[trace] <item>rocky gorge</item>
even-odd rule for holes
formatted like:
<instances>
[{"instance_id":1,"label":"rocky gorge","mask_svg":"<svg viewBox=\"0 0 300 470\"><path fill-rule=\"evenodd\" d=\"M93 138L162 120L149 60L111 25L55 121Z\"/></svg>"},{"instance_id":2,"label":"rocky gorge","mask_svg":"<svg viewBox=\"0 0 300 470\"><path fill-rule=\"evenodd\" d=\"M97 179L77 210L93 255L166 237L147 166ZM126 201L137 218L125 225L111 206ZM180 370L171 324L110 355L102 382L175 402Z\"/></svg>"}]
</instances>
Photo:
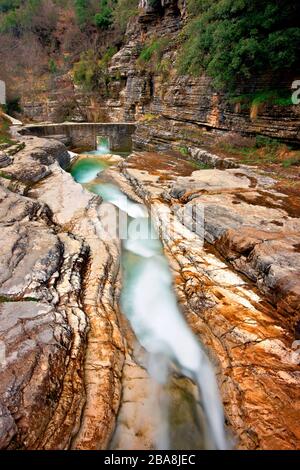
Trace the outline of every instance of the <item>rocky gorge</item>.
<instances>
[{"instance_id":1,"label":"rocky gorge","mask_svg":"<svg viewBox=\"0 0 300 470\"><path fill-rule=\"evenodd\" d=\"M161 8L157 10L151 6L151 2L140 2L138 15L131 19L127 27L124 45L110 60L107 72L105 88L102 84L94 91L87 91L73 83L68 74L58 79L57 86L53 92L43 87L35 97L24 95L22 99L22 107L27 117L36 121L54 121L62 104L68 105L69 95L74 96L76 104L74 111L69 112L68 119L78 121L83 120L103 122L140 122L134 137L135 148L161 151L184 146L192 146L197 147L210 144L218 134L228 130L248 135L262 134L271 138L280 138L286 142L299 142L299 106L291 104L287 106L278 102L267 102L251 103L251 96L262 90L282 88L291 94L294 78L290 72L279 78L269 74L247 81L243 81L238 85L233 94L229 95L215 88L210 78L204 73L198 77L186 75L180 77L176 72L176 63L181 35L187 19L187 3L176 0L163 0ZM156 47L158 58L153 54L146 61L142 59L142 52ZM84 111L85 115L80 115L78 108Z\"/></svg>"},{"instance_id":2,"label":"rocky gorge","mask_svg":"<svg viewBox=\"0 0 300 470\"><path fill-rule=\"evenodd\" d=\"M290 90L294 75L288 72L278 78L269 73L239 83L233 95L217 89L207 73L178 75L176 70L181 41L190 15L186 1L162 0L154 7L151 1L141 1L137 13L129 19L124 37L105 65L100 61L100 83L90 91L76 84L70 71L56 79L56 90L36 84L36 94L21 94L22 115L25 124L0 113L0 138L2 118L5 125L4 143L0 144L0 450L132 450L179 449L300 450L300 218L299 165L300 107L278 96L272 101L254 101L255 93L278 87ZM63 106L68 108L67 120L57 118ZM69 107L69 93L77 104Z\"/></svg>"},{"instance_id":3,"label":"rocky gorge","mask_svg":"<svg viewBox=\"0 0 300 470\"><path fill-rule=\"evenodd\" d=\"M145 392L151 381L137 348L138 343L128 321L120 309L119 299L121 283L120 239L101 240L101 215L109 203L83 189L64 169L69 165L69 155L64 145L55 140L21 136L17 151L1 170L1 345L5 345L5 360L1 369L1 447L15 449L104 449L112 442L118 448L154 448L153 430L140 409L148 401ZM288 197L275 191L272 179L259 176L250 168L195 170L183 157L144 152L134 152L125 160L110 157L112 165L102 173L133 200L147 204L158 229L171 268L175 292L187 322L205 346L214 365L225 411L226 423L232 437L234 447L250 449L294 449L299 447L299 354L297 348L299 316L299 220ZM193 230L193 209L183 218L183 208L190 205L204 207L204 227L195 227L200 238L189 238ZM204 247L200 237L203 230L205 241Z\"/></svg>"}]
</instances>

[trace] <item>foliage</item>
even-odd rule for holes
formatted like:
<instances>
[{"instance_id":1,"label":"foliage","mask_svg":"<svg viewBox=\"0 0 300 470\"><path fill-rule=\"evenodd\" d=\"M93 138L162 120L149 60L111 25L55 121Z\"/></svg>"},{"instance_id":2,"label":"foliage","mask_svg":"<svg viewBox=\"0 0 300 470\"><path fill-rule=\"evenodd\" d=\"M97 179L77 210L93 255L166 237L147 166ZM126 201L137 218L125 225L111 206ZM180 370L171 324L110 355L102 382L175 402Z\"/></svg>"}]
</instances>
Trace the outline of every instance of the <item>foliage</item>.
<instances>
[{"instance_id":1,"label":"foliage","mask_svg":"<svg viewBox=\"0 0 300 470\"><path fill-rule=\"evenodd\" d=\"M194 168L198 170L202 170L213 169L214 168L212 164L205 163L198 161L193 160L189 160L190 165L194 167Z\"/></svg>"},{"instance_id":2,"label":"foliage","mask_svg":"<svg viewBox=\"0 0 300 470\"><path fill-rule=\"evenodd\" d=\"M51 35L56 26L58 14L58 9L55 3L56 0L28 0L24 1L19 1L11 2L10 8L0 16L0 33L11 33L19 38L22 34L30 32L34 33L43 43L51 42Z\"/></svg>"},{"instance_id":3,"label":"foliage","mask_svg":"<svg viewBox=\"0 0 300 470\"><path fill-rule=\"evenodd\" d=\"M117 52L116 48L111 47L107 49L107 50L100 59L97 59L93 50L89 50L82 54L80 61L74 64L73 71L74 82L79 85L83 86L86 90L94 90L102 85L106 88L109 78L107 69L111 58Z\"/></svg>"},{"instance_id":4,"label":"foliage","mask_svg":"<svg viewBox=\"0 0 300 470\"><path fill-rule=\"evenodd\" d=\"M139 0L118 0L114 8L112 15L113 17L114 25L119 28L122 33L125 33L129 20L133 17L138 14L138 6Z\"/></svg>"},{"instance_id":5,"label":"foliage","mask_svg":"<svg viewBox=\"0 0 300 470\"><path fill-rule=\"evenodd\" d=\"M150 43L146 43L139 55L138 62L141 64L149 63L151 61L155 66L158 71L164 53L166 49L169 44L169 37L160 37L162 38L155 39Z\"/></svg>"},{"instance_id":6,"label":"foliage","mask_svg":"<svg viewBox=\"0 0 300 470\"><path fill-rule=\"evenodd\" d=\"M246 80L255 75L269 70L275 72L293 68L299 65L299 56L300 30L298 22L300 14L300 3L293 0L279 0L275 2L268 0L254 0L250 2L246 0L188 0L188 6L190 13L194 18L187 24L182 36L182 45L177 64L180 73L188 73L196 75L204 71L213 77L215 85L219 87L228 86L234 87L236 81L241 79Z\"/></svg>"},{"instance_id":7,"label":"foliage","mask_svg":"<svg viewBox=\"0 0 300 470\"><path fill-rule=\"evenodd\" d=\"M178 149L180 153L184 156L188 156L189 155L189 151L187 147L185 146L183 147L179 147L179 149Z\"/></svg>"},{"instance_id":8,"label":"foliage","mask_svg":"<svg viewBox=\"0 0 300 470\"><path fill-rule=\"evenodd\" d=\"M54 59L52 58L49 59L49 65L48 63L50 73L54 75L55 74L58 72L58 68Z\"/></svg>"},{"instance_id":9,"label":"foliage","mask_svg":"<svg viewBox=\"0 0 300 470\"><path fill-rule=\"evenodd\" d=\"M254 136L256 137L244 136L237 133L228 133L219 138L216 144L216 151L225 151L227 155L233 156L243 163L253 165L258 165L262 166L267 165L277 165L277 168L283 168L287 169L291 167L300 165L300 155L299 146L285 145L277 139L259 135ZM280 176L280 169L279 172L276 176Z\"/></svg>"},{"instance_id":10,"label":"foliage","mask_svg":"<svg viewBox=\"0 0 300 470\"><path fill-rule=\"evenodd\" d=\"M74 6L76 15L78 22L78 24L82 27L86 26L87 23L91 20L91 16L90 1L88 0L74 0Z\"/></svg>"},{"instance_id":11,"label":"foliage","mask_svg":"<svg viewBox=\"0 0 300 470\"><path fill-rule=\"evenodd\" d=\"M234 103L238 103L249 106L261 105L266 103L275 105L284 106L288 106L292 104L291 94L290 90L279 89L281 90L268 90L258 91L254 93L245 94L231 97L229 101L234 104Z\"/></svg>"},{"instance_id":12,"label":"foliage","mask_svg":"<svg viewBox=\"0 0 300 470\"><path fill-rule=\"evenodd\" d=\"M107 29L113 22L113 14L112 5L110 6L109 7L108 0L100 0L100 12L95 14L94 19L95 25L102 29Z\"/></svg>"},{"instance_id":13,"label":"foliage","mask_svg":"<svg viewBox=\"0 0 300 470\"><path fill-rule=\"evenodd\" d=\"M150 122L157 118L158 117L154 114L150 113L147 113L143 114L141 121L142 120L144 122Z\"/></svg>"},{"instance_id":14,"label":"foliage","mask_svg":"<svg viewBox=\"0 0 300 470\"><path fill-rule=\"evenodd\" d=\"M288 168L292 166L300 166L300 156L295 156L297 157L291 157L287 159L282 162L282 167L284 168Z\"/></svg>"},{"instance_id":15,"label":"foliage","mask_svg":"<svg viewBox=\"0 0 300 470\"><path fill-rule=\"evenodd\" d=\"M53 13L57 14L60 11L71 9L75 14L76 21L82 31L87 28L91 29L93 25L100 29L108 29L112 24L119 25L122 32L125 32L128 20L137 12L138 0L74 0L66 3L60 0L0 0L0 32L11 32L17 36L28 30L38 32L42 29L49 26L49 19L52 24Z\"/></svg>"},{"instance_id":16,"label":"foliage","mask_svg":"<svg viewBox=\"0 0 300 470\"><path fill-rule=\"evenodd\" d=\"M20 6L21 2L21 0L0 0L0 13L5 13Z\"/></svg>"},{"instance_id":17,"label":"foliage","mask_svg":"<svg viewBox=\"0 0 300 470\"><path fill-rule=\"evenodd\" d=\"M277 139L266 137L261 135L257 135L256 137L255 146L257 148L261 148L266 147L274 149L276 149L281 145L279 141Z\"/></svg>"},{"instance_id":18,"label":"foliage","mask_svg":"<svg viewBox=\"0 0 300 470\"><path fill-rule=\"evenodd\" d=\"M7 99L7 101L5 105L3 105L3 108L6 114L13 116L16 113L21 113L22 111L20 103L20 97L12 97L14 98Z\"/></svg>"},{"instance_id":19,"label":"foliage","mask_svg":"<svg viewBox=\"0 0 300 470\"><path fill-rule=\"evenodd\" d=\"M9 125L8 121L2 118L1 115L1 108L0 110L0 144L11 144L12 142L9 132Z\"/></svg>"},{"instance_id":20,"label":"foliage","mask_svg":"<svg viewBox=\"0 0 300 470\"><path fill-rule=\"evenodd\" d=\"M80 26L83 27L94 24L101 29L108 29L112 25L113 21L113 10L117 3L117 0L98 0L97 2L93 2L90 0L74 0L74 4L77 18Z\"/></svg>"},{"instance_id":21,"label":"foliage","mask_svg":"<svg viewBox=\"0 0 300 470\"><path fill-rule=\"evenodd\" d=\"M78 109L77 103L75 99L69 98L67 98L59 103L59 104L55 110L54 117L55 122L63 122L71 120Z\"/></svg>"}]
</instances>

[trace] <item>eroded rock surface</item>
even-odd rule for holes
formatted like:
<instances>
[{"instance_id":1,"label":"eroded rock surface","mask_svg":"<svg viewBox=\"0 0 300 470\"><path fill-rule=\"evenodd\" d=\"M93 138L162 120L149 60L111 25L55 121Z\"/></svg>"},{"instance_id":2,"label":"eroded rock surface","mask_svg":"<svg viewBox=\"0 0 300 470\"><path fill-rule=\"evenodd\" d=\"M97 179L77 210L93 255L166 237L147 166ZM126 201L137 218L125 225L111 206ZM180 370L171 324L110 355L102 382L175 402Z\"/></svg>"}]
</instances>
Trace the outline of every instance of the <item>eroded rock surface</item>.
<instances>
[{"instance_id":1,"label":"eroded rock surface","mask_svg":"<svg viewBox=\"0 0 300 470\"><path fill-rule=\"evenodd\" d=\"M101 200L86 191L59 167L68 163L68 155L64 146L59 142L25 137L26 147L14 156L14 164L6 168L5 178L0 179L1 249L0 282L0 329L1 363L0 399L1 407L0 448L56 449L73 448L98 449L107 447L114 429L114 421L119 407L123 361L123 342L117 320L117 300L119 264L119 240L102 242L99 237L101 230Z\"/></svg>"},{"instance_id":2,"label":"eroded rock surface","mask_svg":"<svg viewBox=\"0 0 300 470\"><path fill-rule=\"evenodd\" d=\"M298 295L300 258L295 247L299 234L299 219L289 214L288 205L284 195L277 194L272 188L272 181L261 178L248 169L214 170L195 171L190 176L165 178L165 170L154 168L145 172L144 161L148 155L151 163L152 154L136 154L123 165L123 173L128 183L120 176L120 185L130 184L151 210L162 239L174 273L174 284L187 320L197 335L204 341L218 370L218 377L228 424L236 437L236 445L241 448L259 449L297 449L300 443L299 416L300 379L299 354L294 348L295 332L295 320L299 318L299 299ZM205 211L199 225L193 220L195 211L199 207ZM262 191L263 186L267 195L257 203L256 194ZM275 208L264 202L267 196L272 199ZM247 276L242 276L231 269L230 264ZM140 155L142 164L140 170L138 163Z\"/></svg>"},{"instance_id":3,"label":"eroded rock surface","mask_svg":"<svg viewBox=\"0 0 300 470\"><path fill-rule=\"evenodd\" d=\"M150 449L155 447L156 432L154 415L150 421L145 418L145 408L152 406L148 393L153 385L141 359L134 349L131 329L119 312L120 270L120 241L101 237L106 212L116 209L83 189L59 164L66 165L69 159L61 142L25 137L25 146L16 153L0 179L0 447L10 449L97 449L130 447ZM236 447L252 449L297 449L300 442L299 415L300 383L299 354L294 347L294 327L299 317L299 221L295 201L291 204L288 196L277 193L270 178L265 178L246 168L196 171L182 158L178 161L172 155L132 154L127 163L105 171L108 181L116 182L127 195L137 202L144 202L151 209L174 275L174 287L188 323L206 346L215 365L227 419ZM194 414L189 398L195 395L194 385L176 377L172 394L172 408L181 411L180 416L174 415L178 431L171 436L174 443L193 429L194 447L201 447L201 426L194 420L191 429L185 426ZM205 217L200 224L194 224L195 208L203 210ZM201 415L201 405L195 400L196 407Z\"/></svg>"}]
</instances>

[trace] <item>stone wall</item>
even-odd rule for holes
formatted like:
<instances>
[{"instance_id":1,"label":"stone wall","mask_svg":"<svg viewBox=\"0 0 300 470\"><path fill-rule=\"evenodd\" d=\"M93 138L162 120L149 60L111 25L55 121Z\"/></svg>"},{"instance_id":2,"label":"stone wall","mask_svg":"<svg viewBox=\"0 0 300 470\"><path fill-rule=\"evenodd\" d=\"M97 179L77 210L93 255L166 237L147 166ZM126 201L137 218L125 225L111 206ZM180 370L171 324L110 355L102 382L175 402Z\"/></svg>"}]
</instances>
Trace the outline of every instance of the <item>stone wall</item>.
<instances>
[{"instance_id":1,"label":"stone wall","mask_svg":"<svg viewBox=\"0 0 300 470\"><path fill-rule=\"evenodd\" d=\"M42 137L57 136L67 136L70 140L72 147L89 146L96 148L97 144L97 137L105 137L109 139L109 146L112 151L130 151L132 147L132 135L135 131L135 123L61 123L63 124L29 125L24 127L21 133L32 134Z\"/></svg>"}]
</instances>

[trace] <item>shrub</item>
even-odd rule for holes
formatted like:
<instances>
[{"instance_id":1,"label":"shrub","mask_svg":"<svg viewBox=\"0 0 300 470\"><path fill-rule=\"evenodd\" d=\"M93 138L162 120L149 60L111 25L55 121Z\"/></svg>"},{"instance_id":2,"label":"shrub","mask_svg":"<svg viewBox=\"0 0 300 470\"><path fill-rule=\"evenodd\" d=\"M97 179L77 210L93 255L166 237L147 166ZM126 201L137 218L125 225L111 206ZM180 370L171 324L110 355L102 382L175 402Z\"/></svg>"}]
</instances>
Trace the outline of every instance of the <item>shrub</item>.
<instances>
[{"instance_id":1,"label":"shrub","mask_svg":"<svg viewBox=\"0 0 300 470\"><path fill-rule=\"evenodd\" d=\"M188 156L189 155L189 151L187 147L185 146L183 147L179 147L179 149L178 149L180 153L184 156Z\"/></svg>"},{"instance_id":2,"label":"shrub","mask_svg":"<svg viewBox=\"0 0 300 470\"><path fill-rule=\"evenodd\" d=\"M138 6L139 0L118 0L117 4L116 4L112 14L115 26L119 28L122 33L125 33L129 19L138 14Z\"/></svg>"},{"instance_id":3,"label":"shrub","mask_svg":"<svg viewBox=\"0 0 300 470\"><path fill-rule=\"evenodd\" d=\"M198 75L205 70L214 80L215 86L220 87L226 86L233 88L238 80L248 80L254 75L268 71L279 72L299 66L298 46L300 41L300 29L298 23L298 19L300 15L300 3L293 0L280 0L276 2L269 0L254 0L250 1L242 0L188 0L189 9L194 19L188 23L182 36L183 43L177 62L178 72Z\"/></svg>"},{"instance_id":4,"label":"shrub","mask_svg":"<svg viewBox=\"0 0 300 470\"><path fill-rule=\"evenodd\" d=\"M257 148L268 147L276 148L280 146L281 145L279 141L276 139L263 136L259 135L257 135L256 138L256 146Z\"/></svg>"},{"instance_id":5,"label":"shrub","mask_svg":"<svg viewBox=\"0 0 300 470\"><path fill-rule=\"evenodd\" d=\"M100 3L100 12L95 15L94 18L94 22L96 26L102 29L107 29L113 22L112 6L108 6L108 0L101 0Z\"/></svg>"},{"instance_id":6,"label":"shrub","mask_svg":"<svg viewBox=\"0 0 300 470\"><path fill-rule=\"evenodd\" d=\"M256 144L256 140L254 137L244 136L236 132L227 132L227 133L219 137L216 141L217 144L222 147L229 145L235 148L239 148L254 147Z\"/></svg>"},{"instance_id":7,"label":"shrub","mask_svg":"<svg viewBox=\"0 0 300 470\"><path fill-rule=\"evenodd\" d=\"M74 6L77 19L78 23L81 27L83 27L91 20L92 12L91 14L90 4L89 0L74 0Z\"/></svg>"},{"instance_id":8,"label":"shrub","mask_svg":"<svg viewBox=\"0 0 300 470\"><path fill-rule=\"evenodd\" d=\"M158 71L164 53L166 49L169 44L169 38L165 37L161 37L161 38L153 40L152 42L145 45L141 52L137 61L141 64L149 63L151 61L155 66Z\"/></svg>"},{"instance_id":9,"label":"shrub","mask_svg":"<svg viewBox=\"0 0 300 470\"><path fill-rule=\"evenodd\" d=\"M55 60L51 58L49 61L48 65L50 73L52 74L56 74L58 71L58 69Z\"/></svg>"},{"instance_id":10,"label":"shrub","mask_svg":"<svg viewBox=\"0 0 300 470\"><path fill-rule=\"evenodd\" d=\"M15 113L21 113L22 111L22 109L20 103L20 97L14 97L9 99L8 99L6 104L3 106L5 113L6 113L13 116Z\"/></svg>"},{"instance_id":11,"label":"shrub","mask_svg":"<svg viewBox=\"0 0 300 470\"><path fill-rule=\"evenodd\" d=\"M292 166L299 166L300 164L300 156L296 157L291 157L287 159L282 162L282 167L284 168L288 168Z\"/></svg>"},{"instance_id":12,"label":"shrub","mask_svg":"<svg viewBox=\"0 0 300 470\"><path fill-rule=\"evenodd\" d=\"M62 122L67 121L72 119L78 110L78 106L76 100L70 97L65 99L61 102L59 104L55 110L54 115L53 117L55 122Z\"/></svg>"},{"instance_id":13,"label":"shrub","mask_svg":"<svg viewBox=\"0 0 300 470\"><path fill-rule=\"evenodd\" d=\"M80 61L74 64L73 71L73 77L75 83L82 86L88 90L93 90L97 88L102 85L106 90L109 79L107 68L111 58L117 51L117 49L113 47L109 47L103 55L101 59L97 59L93 50L89 50L81 55Z\"/></svg>"}]
</instances>

